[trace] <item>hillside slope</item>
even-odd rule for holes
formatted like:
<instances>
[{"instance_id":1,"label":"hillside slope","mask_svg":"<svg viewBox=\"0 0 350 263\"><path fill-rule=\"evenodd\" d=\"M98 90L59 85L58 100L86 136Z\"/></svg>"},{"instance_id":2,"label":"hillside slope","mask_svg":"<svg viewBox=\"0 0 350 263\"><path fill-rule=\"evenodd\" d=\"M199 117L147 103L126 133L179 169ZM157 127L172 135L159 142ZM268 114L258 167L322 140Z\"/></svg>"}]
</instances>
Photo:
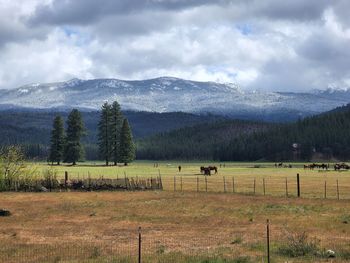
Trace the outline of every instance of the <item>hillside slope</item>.
<instances>
[{"instance_id":1,"label":"hillside slope","mask_svg":"<svg viewBox=\"0 0 350 263\"><path fill-rule=\"evenodd\" d=\"M59 113L65 120L69 112L39 111L0 111L0 146L6 144L41 144L48 145L50 134L54 117ZM139 112L125 111L123 116L127 117L131 125L134 137L139 138L187 126L215 121L224 118L212 115L197 115L177 112L171 113L161 113ZM84 139L84 143L97 144L97 125L100 113L97 111L91 111L89 112L82 112L83 120L87 130L87 135Z\"/></svg>"},{"instance_id":2,"label":"hillside slope","mask_svg":"<svg viewBox=\"0 0 350 263\"><path fill-rule=\"evenodd\" d=\"M210 160L215 159L214 153L216 152L216 149L227 142L244 134L251 134L258 131L265 130L274 125L266 123L237 120L228 120L224 121L219 121L211 123L196 125L192 127L187 127L172 131L163 133L143 139L137 141L137 158L140 159L168 160L175 159L189 160L198 159L203 159Z\"/></svg>"},{"instance_id":3,"label":"hillside slope","mask_svg":"<svg viewBox=\"0 0 350 263\"><path fill-rule=\"evenodd\" d=\"M64 82L26 85L13 90L0 90L0 109L8 109L20 107L63 110L75 107L91 110L98 110L105 101L118 100L124 110L158 112L167 112L210 113L223 115L241 119L283 122L290 121L327 111L350 102L350 91L336 91L332 90L320 91L312 91L308 93L298 92L279 92L247 91L240 89L238 85L209 82L202 82L166 77L134 81L129 81L114 79L98 79L86 80L74 79Z\"/></svg>"},{"instance_id":4,"label":"hillside slope","mask_svg":"<svg viewBox=\"0 0 350 263\"><path fill-rule=\"evenodd\" d=\"M147 159L213 159L223 161L251 161L262 160L271 161L300 160L307 161L311 160L314 155L322 156L325 160L335 158L342 160L350 160L350 106L348 105L317 116L311 117L289 124L271 124L240 121L229 121L219 122L208 125L198 125L194 127L181 129L146 138L138 142L138 158Z\"/></svg>"}]
</instances>

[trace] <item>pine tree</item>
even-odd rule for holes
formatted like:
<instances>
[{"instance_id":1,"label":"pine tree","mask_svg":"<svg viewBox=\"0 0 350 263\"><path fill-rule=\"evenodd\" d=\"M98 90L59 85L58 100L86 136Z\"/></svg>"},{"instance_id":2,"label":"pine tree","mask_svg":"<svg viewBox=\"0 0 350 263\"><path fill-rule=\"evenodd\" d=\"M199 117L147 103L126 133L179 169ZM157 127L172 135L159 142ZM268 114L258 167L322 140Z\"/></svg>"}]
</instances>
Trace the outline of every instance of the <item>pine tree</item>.
<instances>
[{"instance_id":1,"label":"pine tree","mask_svg":"<svg viewBox=\"0 0 350 263\"><path fill-rule=\"evenodd\" d=\"M49 161L52 163L56 161L58 166L63 157L64 147L64 126L62 117L58 116L56 116L53 123L53 128L51 134L51 138L50 142L51 142L49 157Z\"/></svg>"},{"instance_id":2,"label":"pine tree","mask_svg":"<svg viewBox=\"0 0 350 263\"><path fill-rule=\"evenodd\" d=\"M120 135L121 129L123 122L123 116L120 109L120 106L116 100L112 105L111 110L111 123L110 127L111 143L112 148L111 151L111 157L114 163L114 165L118 165L117 164L119 157Z\"/></svg>"},{"instance_id":3,"label":"pine tree","mask_svg":"<svg viewBox=\"0 0 350 263\"><path fill-rule=\"evenodd\" d=\"M98 132L99 150L100 156L105 160L107 167L109 164L109 159L111 155L112 145L111 138L112 140L111 133L111 107L106 101L102 106L101 111L100 120L98 124Z\"/></svg>"},{"instance_id":4,"label":"pine tree","mask_svg":"<svg viewBox=\"0 0 350 263\"><path fill-rule=\"evenodd\" d=\"M74 163L72 164L75 165L78 160L81 160L84 156L84 151L83 146L80 141L81 137L85 135L85 130L81 114L77 109L73 109L69 115L68 118L67 123L66 138L66 142L64 154L64 162Z\"/></svg>"},{"instance_id":5,"label":"pine tree","mask_svg":"<svg viewBox=\"0 0 350 263\"><path fill-rule=\"evenodd\" d=\"M126 165L134 160L135 156L135 145L133 141L131 130L127 119L124 119L123 124L121 130L120 138L119 157L119 161L125 164Z\"/></svg>"}]
</instances>

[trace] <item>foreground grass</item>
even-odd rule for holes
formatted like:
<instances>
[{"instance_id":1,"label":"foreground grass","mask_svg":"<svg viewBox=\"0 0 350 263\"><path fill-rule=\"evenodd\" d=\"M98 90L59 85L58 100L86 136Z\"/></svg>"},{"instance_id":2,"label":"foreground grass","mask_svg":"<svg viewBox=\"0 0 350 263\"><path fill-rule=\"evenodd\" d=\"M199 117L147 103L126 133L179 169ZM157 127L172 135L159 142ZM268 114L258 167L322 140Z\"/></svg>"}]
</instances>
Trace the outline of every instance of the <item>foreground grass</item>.
<instances>
[{"instance_id":1,"label":"foreground grass","mask_svg":"<svg viewBox=\"0 0 350 263\"><path fill-rule=\"evenodd\" d=\"M80 192L60 193L0 193L0 208L10 209L12 216L0 218L0 258L6 258L6 263L17 257L16 262L80 262L84 259L88 262L136 262L138 227L142 227L142 243L145 262L263 262L266 248L266 233L265 222L268 217L271 221L271 241L273 262L284 262L291 256L280 253L280 248L286 245L285 232L299 233L306 230L309 236L317 238L321 250L333 249L338 255L333 262L347 262L350 249L350 233L349 220L350 202L346 201L311 199L291 199L271 197L229 194L185 192L96 192L84 193ZM293 258L291 262L318 262L327 261L321 253Z\"/></svg>"}]
</instances>

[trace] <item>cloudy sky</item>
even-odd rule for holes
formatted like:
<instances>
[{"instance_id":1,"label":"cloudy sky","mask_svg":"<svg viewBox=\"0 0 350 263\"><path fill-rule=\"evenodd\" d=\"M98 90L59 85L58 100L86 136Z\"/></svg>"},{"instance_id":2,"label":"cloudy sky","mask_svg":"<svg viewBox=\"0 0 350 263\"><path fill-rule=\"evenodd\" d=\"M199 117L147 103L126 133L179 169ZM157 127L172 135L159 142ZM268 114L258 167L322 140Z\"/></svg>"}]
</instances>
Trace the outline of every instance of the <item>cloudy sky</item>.
<instances>
[{"instance_id":1,"label":"cloudy sky","mask_svg":"<svg viewBox=\"0 0 350 263\"><path fill-rule=\"evenodd\" d=\"M29 83L62 81L77 77L82 79L99 78L142 79L163 76L171 76L201 81L235 82L245 89L289 91L304 91L331 87L342 88L350 87L350 1L346 0L170 0L0 0L0 88L13 88Z\"/></svg>"}]
</instances>

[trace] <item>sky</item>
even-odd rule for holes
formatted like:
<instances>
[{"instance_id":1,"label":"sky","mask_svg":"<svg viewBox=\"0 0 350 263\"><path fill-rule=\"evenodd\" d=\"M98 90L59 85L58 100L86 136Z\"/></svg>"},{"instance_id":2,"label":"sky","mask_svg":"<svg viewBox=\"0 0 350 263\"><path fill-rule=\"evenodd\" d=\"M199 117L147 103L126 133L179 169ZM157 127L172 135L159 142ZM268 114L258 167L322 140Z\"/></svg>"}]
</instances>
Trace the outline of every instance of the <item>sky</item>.
<instances>
[{"instance_id":1,"label":"sky","mask_svg":"<svg viewBox=\"0 0 350 263\"><path fill-rule=\"evenodd\" d=\"M26 84L63 81L75 78L87 79L98 78L113 78L129 80L154 78L164 76L168 76L200 81L214 81L224 83L236 83L243 89L269 91L310 91L316 89L338 88L345 89L350 87L350 0L344 0L189 0L0 0L0 89L12 89Z\"/></svg>"}]
</instances>

